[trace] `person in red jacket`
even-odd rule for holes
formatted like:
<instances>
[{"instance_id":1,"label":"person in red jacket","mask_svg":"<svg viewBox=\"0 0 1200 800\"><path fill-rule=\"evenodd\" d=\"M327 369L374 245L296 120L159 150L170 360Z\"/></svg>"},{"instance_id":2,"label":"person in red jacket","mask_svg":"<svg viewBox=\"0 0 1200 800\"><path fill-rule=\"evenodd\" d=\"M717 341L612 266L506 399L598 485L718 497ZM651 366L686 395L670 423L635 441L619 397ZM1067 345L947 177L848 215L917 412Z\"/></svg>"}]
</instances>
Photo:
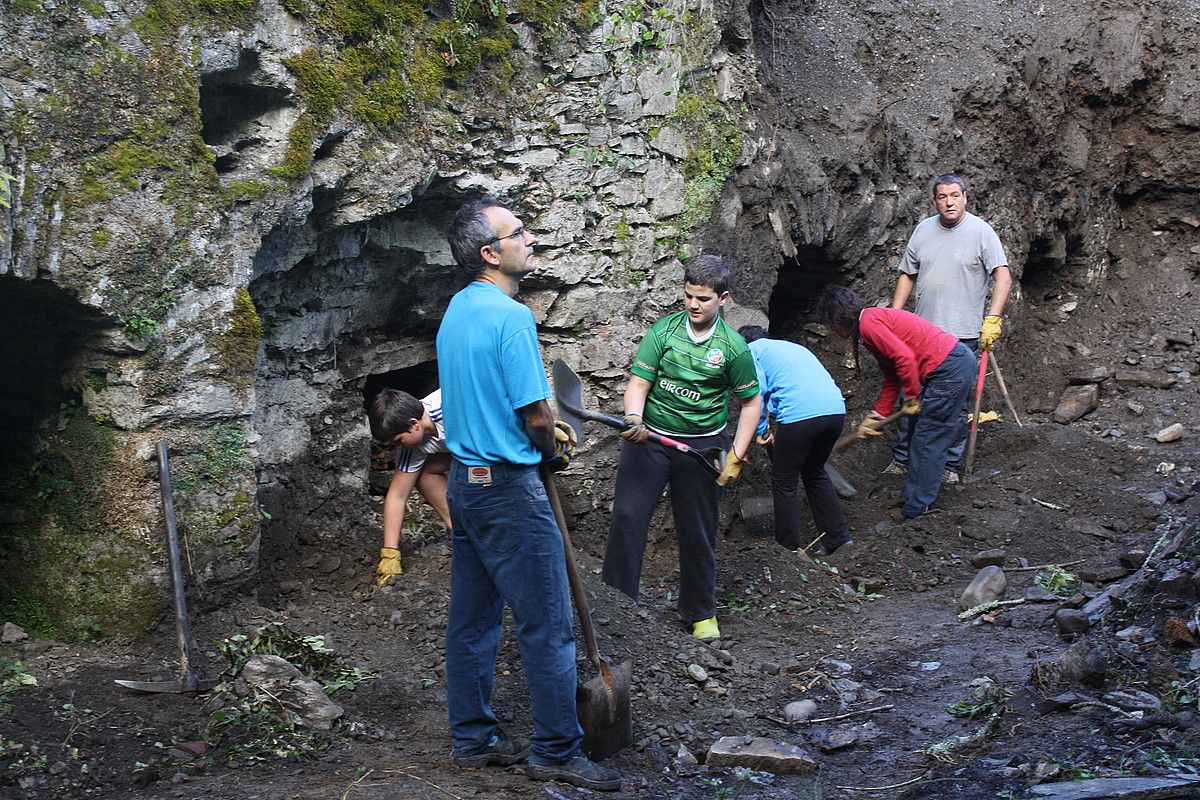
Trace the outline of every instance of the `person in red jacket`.
<instances>
[{"instance_id":1,"label":"person in red jacket","mask_svg":"<svg viewBox=\"0 0 1200 800\"><path fill-rule=\"evenodd\" d=\"M862 299L846 287L829 288L818 303L818 314L834 333L854 341L856 365L859 340L874 355L884 374L884 382L873 409L858 428L859 436L880 436L884 418L893 411L902 393L907 398L901 410L918 418L908 431L909 463L902 516L909 520L922 514L936 501L951 447L957 441L964 423L960 412L969 396L977 365L973 352L957 338L912 313L899 309L875 307L865 309Z\"/></svg>"}]
</instances>

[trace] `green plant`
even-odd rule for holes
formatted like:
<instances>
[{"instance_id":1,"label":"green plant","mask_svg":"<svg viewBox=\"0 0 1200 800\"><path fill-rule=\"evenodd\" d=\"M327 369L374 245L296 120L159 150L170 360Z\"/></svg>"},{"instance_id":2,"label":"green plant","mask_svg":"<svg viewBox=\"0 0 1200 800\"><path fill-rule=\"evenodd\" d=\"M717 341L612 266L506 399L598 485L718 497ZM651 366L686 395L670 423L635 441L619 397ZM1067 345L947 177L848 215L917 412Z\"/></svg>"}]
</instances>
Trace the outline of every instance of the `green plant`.
<instances>
[{"instance_id":1,"label":"green plant","mask_svg":"<svg viewBox=\"0 0 1200 800\"><path fill-rule=\"evenodd\" d=\"M11 708L8 699L23 687L38 685L35 677L24 672L22 661L13 660L0 663L0 716L8 712Z\"/></svg>"},{"instance_id":2,"label":"green plant","mask_svg":"<svg viewBox=\"0 0 1200 800\"><path fill-rule=\"evenodd\" d=\"M732 611L742 613L751 610L753 606L752 602L747 598L740 597L735 593L729 593L722 600L723 605Z\"/></svg>"},{"instance_id":3,"label":"green plant","mask_svg":"<svg viewBox=\"0 0 1200 800\"><path fill-rule=\"evenodd\" d=\"M1045 572L1040 572L1035 578L1035 583L1045 588L1057 596L1068 597L1078 593L1079 589L1071 585L1076 581L1076 576L1057 565L1048 565Z\"/></svg>"},{"instance_id":4,"label":"green plant","mask_svg":"<svg viewBox=\"0 0 1200 800\"><path fill-rule=\"evenodd\" d=\"M134 311L127 315L118 315L118 322L130 337L142 340L149 339L157 333L158 325L157 321L142 311Z\"/></svg>"},{"instance_id":5,"label":"green plant","mask_svg":"<svg viewBox=\"0 0 1200 800\"><path fill-rule=\"evenodd\" d=\"M256 654L269 654L278 656L290 662L305 675L321 683L327 694L332 694L342 689L353 689L363 682L377 677L376 673L364 671L357 667L344 667L336 651L326 645L323 637L299 634L279 622L260 628L252 638L239 633L216 643L216 649L230 661L230 674L236 674L250 657Z\"/></svg>"},{"instance_id":6,"label":"green plant","mask_svg":"<svg viewBox=\"0 0 1200 800\"><path fill-rule=\"evenodd\" d=\"M973 719L991 712L998 707L1011 695L1009 691L990 677L984 676L971 681L969 685L971 689L971 699L958 701L946 707L946 711L953 716Z\"/></svg>"}]
</instances>

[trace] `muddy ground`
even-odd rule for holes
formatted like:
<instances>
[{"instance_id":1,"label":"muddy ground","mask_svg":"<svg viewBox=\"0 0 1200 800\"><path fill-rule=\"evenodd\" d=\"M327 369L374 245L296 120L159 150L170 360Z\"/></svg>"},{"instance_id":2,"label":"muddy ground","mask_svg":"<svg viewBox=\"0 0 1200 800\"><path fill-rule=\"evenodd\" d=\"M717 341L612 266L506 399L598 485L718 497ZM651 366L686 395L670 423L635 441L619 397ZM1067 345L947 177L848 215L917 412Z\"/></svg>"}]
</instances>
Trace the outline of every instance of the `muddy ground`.
<instances>
[{"instance_id":1,"label":"muddy ground","mask_svg":"<svg viewBox=\"0 0 1200 800\"><path fill-rule=\"evenodd\" d=\"M963 486L947 488L936 512L902 526L891 521L902 479L879 475L889 456L880 442L858 443L835 460L859 491L846 505L857 541L821 564L799 559L773 543L770 516L741 517L742 500L769 493L763 456L727 498L728 517L719 555L722 642L712 649L684 635L671 608L676 556L670 531L660 531L648 554L643 605L635 605L598 582L605 519L576 519L576 543L605 655L633 661L635 745L610 760L624 775L623 798L1025 797L1033 785L1101 777L1200 773L1199 644L1185 624L1196 616L1197 554L1200 353L1196 296L1200 235L1160 208L1148 219L1132 218L1113 273L1102 283L1027 283L1020 317L997 354L1025 425L1018 428L993 388L985 401L1005 418L982 428L976 472ZM406 540L406 570L393 589L372 588L373 550L325 552L308 547L264 568L264 584L280 588L261 606L255 596L193 617L202 675L215 676L225 665L212 643L272 622L326 637L350 664L377 671L378 678L333 696L346 710L334 735L315 739L310 756L246 758L210 730L212 706L202 697L136 694L114 687L113 679L171 678L177 669L172 627L131 645L21 642L0 649L3 660L18 658L38 684L6 692L0 719L0 797L27 798L567 798L591 796L572 787L532 783L519 771L456 769L449 760L441 661L449 563L443 538L427 533ZM755 736L802 747L818 764L809 774L788 776L705 767L707 749L722 736ZM975 573L975 554L1002 548L1010 598L1026 600L967 621L957 619L959 595ZM530 731L523 677L510 632L502 645L495 704L514 735ZM1072 424L1056 424L1049 415L1072 374L1107 366L1098 409ZM1095 643L1104 666L1103 685L1070 685L1051 667L1076 640ZM815 335L811 343L850 393L852 413L861 413L879 380L873 365L857 378L841 365L846 352ZM949 704L971 698L971 681L987 676L1012 693L996 714L966 719L947 714ZM1121 586L1102 619L1082 634L1061 634L1054 614ZM1075 597L1056 597L1035 583L1044 564L1060 564L1077 576ZM1108 691L1141 689L1162 704L1158 713L1121 710ZM815 700L817 722L790 726L781 719L787 702ZM1182 440L1160 444L1151 436L1174 422L1184 425ZM945 743L984 731L957 751ZM705 668L705 684L688 676L693 663ZM595 675L581 659L581 676Z\"/></svg>"}]
</instances>

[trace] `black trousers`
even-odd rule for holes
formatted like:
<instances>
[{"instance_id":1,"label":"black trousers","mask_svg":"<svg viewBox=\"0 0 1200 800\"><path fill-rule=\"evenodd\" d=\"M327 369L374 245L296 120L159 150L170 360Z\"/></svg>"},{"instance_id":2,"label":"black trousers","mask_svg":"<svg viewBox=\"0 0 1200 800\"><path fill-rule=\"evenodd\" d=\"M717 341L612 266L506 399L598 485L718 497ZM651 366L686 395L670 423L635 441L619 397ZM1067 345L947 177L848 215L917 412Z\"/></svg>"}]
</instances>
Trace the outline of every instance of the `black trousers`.
<instances>
[{"instance_id":1,"label":"black trousers","mask_svg":"<svg viewBox=\"0 0 1200 800\"><path fill-rule=\"evenodd\" d=\"M715 616L716 602L716 551L721 489L715 482L715 477L696 458L650 441L639 444L622 443L617 470L613 512L601 576L605 583L637 600L649 525L664 486L670 485L672 509L678 543L680 578L678 613L686 624ZM718 447L726 451L730 444L730 434L723 432L712 436L688 437L685 442L694 449Z\"/></svg>"},{"instance_id":2,"label":"black trousers","mask_svg":"<svg viewBox=\"0 0 1200 800\"><path fill-rule=\"evenodd\" d=\"M839 498L824 466L842 431L845 415L837 414L817 417L777 426L773 448L773 463L771 475L775 520L775 538L778 543L791 550L804 547L816 537L802 534L797 490L799 481L803 483L817 532L826 534L826 542L839 543L849 538L849 529Z\"/></svg>"}]
</instances>

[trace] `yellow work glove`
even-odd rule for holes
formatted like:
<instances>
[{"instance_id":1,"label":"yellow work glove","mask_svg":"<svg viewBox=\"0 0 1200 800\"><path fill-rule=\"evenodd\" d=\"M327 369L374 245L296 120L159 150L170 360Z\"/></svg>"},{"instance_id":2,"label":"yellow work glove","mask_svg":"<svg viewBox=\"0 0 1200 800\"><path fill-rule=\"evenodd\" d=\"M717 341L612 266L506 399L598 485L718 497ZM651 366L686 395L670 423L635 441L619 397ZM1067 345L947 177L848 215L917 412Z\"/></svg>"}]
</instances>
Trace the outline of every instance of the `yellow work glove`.
<instances>
[{"instance_id":1,"label":"yellow work glove","mask_svg":"<svg viewBox=\"0 0 1200 800\"><path fill-rule=\"evenodd\" d=\"M622 422L626 427L618 434L624 439L632 443L643 443L649 436L649 432L643 421L642 416L635 414L626 414L623 418Z\"/></svg>"},{"instance_id":2,"label":"yellow work glove","mask_svg":"<svg viewBox=\"0 0 1200 800\"><path fill-rule=\"evenodd\" d=\"M865 438L871 436L878 436L882 435L882 427L886 419L873 411L861 422L856 431L857 438Z\"/></svg>"},{"instance_id":3,"label":"yellow work glove","mask_svg":"<svg viewBox=\"0 0 1200 800\"><path fill-rule=\"evenodd\" d=\"M985 350L991 350L994 344L1000 339L1002 332L1002 317L998 315L989 315L984 317L979 336L979 346Z\"/></svg>"},{"instance_id":4,"label":"yellow work glove","mask_svg":"<svg viewBox=\"0 0 1200 800\"><path fill-rule=\"evenodd\" d=\"M735 482L739 478L743 465L747 462L739 458L736 454L735 450L731 448L726 455L724 468L716 480L718 485L724 487L728 486Z\"/></svg>"},{"instance_id":5,"label":"yellow work glove","mask_svg":"<svg viewBox=\"0 0 1200 800\"><path fill-rule=\"evenodd\" d=\"M559 471L567 467L574 452L577 441L577 436L573 428L565 420L555 420L554 426L555 452L550 461L554 471Z\"/></svg>"},{"instance_id":6,"label":"yellow work glove","mask_svg":"<svg viewBox=\"0 0 1200 800\"><path fill-rule=\"evenodd\" d=\"M388 583L394 575L402 574L401 553L397 548L383 547L380 551L380 560L376 570L376 586L382 587Z\"/></svg>"},{"instance_id":7,"label":"yellow work glove","mask_svg":"<svg viewBox=\"0 0 1200 800\"><path fill-rule=\"evenodd\" d=\"M991 422L1000 422L999 414L995 411L981 411L975 421L980 424Z\"/></svg>"},{"instance_id":8,"label":"yellow work glove","mask_svg":"<svg viewBox=\"0 0 1200 800\"><path fill-rule=\"evenodd\" d=\"M919 398L912 398L905 401L901 409L902 413L905 415L911 416L919 414L921 409L921 403Z\"/></svg>"}]
</instances>

